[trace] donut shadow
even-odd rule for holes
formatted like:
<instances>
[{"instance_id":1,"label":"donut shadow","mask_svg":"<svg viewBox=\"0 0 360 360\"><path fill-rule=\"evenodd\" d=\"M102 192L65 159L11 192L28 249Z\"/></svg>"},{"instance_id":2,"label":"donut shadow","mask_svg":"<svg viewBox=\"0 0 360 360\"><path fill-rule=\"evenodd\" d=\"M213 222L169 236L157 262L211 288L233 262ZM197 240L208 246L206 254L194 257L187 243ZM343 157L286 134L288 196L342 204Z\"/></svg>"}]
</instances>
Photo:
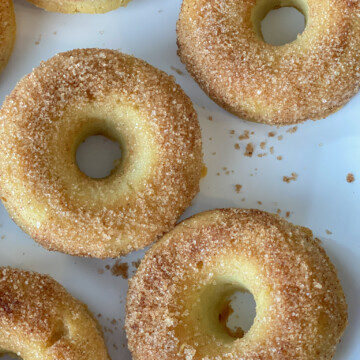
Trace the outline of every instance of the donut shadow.
<instances>
[{"instance_id":1,"label":"donut shadow","mask_svg":"<svg viewBox=\"0 0 360 360\"><path fill-rule=\"evenodd\" d=\"M335 353L334 360L349 359L354 359L354 354L359 353L360 348L358 339L360 335L360 313L358 308L360 301L360 285L358 281L359 275L354 273L355 264L359 264L360 260L355 253L350 251L340 244L329 238L320 237L321 242L332 262L337 270L339 278L345 294L348 307L348 316L349 320L348 325L343 335Z\"/></svg>"}]
</instances>

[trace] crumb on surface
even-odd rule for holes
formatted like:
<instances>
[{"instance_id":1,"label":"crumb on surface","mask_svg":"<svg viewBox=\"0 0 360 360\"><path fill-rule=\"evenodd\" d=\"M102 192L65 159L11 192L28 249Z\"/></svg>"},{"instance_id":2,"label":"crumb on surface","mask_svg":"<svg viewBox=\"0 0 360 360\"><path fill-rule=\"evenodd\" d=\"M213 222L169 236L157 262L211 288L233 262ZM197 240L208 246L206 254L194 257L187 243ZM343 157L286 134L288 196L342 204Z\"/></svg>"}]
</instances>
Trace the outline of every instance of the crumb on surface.
<instances>
[{"instance_id":1,"label":"crumb on surface","mask_svg":"<svg viewBox=\"0 0 360 360\"><path fill-rule=\"evenodd\" d=\"M346 181L349 183L353 183L355 180L355 178L354 174L350 173L348 173L346 177Z\"/></svg>"},{"instance_id":2,"label":"crumb on surface","mask_svg":"<svg viewBox=\"0 0 360 360\"><path fill-rule=\"evenodd\" d=\"M298 177L298 174L294 172L293 173L292 171L291 176L283 176L283 181L287 183L290 183L292 181L296 181Z\"/></svg>"},{"instance_id":3,"label":"crumb on surface","mask_svg":"<svg viewBox=\"0 0 360 360\"><path fill-rule=\"evenodd\" d=\"M266 143L266 141L262 141L260 144L260 148L263 149L265 149Z\"/></svg>"},{"instance_id":4,"label":"crumb on surface","mask_svg":"<svg viewBox=\"0 0 360 360\"><path fill-rule=\"evenodd\" d=\"M212 116L208 116L208 120L212 121L213 119L213 117Z\"/></svg>"},{"instance_id":5,"label":"crumb on surface","mask_svg":"<svg viewBox=\"0 0 360 360\"><path fill-rule=\"evenodd\" d=\"M260 158L268 155L266 154L268 153L259 153L257 156Z\"/></svg>"},{"instance_id":6,"label":"crumb on surface","mask_svg":"<svg viewBox=\"0 0 360 360\"><path fill-rule=\"evenodd\" d=\"M283 139L283 135L280 135L276 138L280 141Z\"/></svg>"},{"instance_id":7,"label":"crumb on surface","mask_svg":"<svg viewBox=\"0 0 360 360\"><path fill-rule=\"evenodd\" d=\"M252 143L248 143L246 147L246 149L244 155L248 157L252 157L254 150L254 145Z\"/></svg>"},{"instance_id":8,"label":"crumb on surface","mask_svg":"<svg viewBox=\"0 0 360 360\"><path fill-rule=\"evenodd\" d=\"M238 184L236 184L235 187L236 193L240 193L241 189L242 189L242 185Z\"/></svg>"},{"instance_id":9,"label":"crumb on surface","mask_svg":"<svg viewBox=\"0 0 360 360\"><path fill-rule=\"evenodd\" d=\"M326 229L325 231L327 235L329 235L333 234L330 230Z\"/></svg>"},{"instance_id":10,"label":"crumb on surface","mask_svg":"<svg viewBox=\"0 0 360 360\"><path fill-rule=\"evenodd\" d=\"M274 154L275 150L274 152L274 148L272 145L270 148L270 153L273 154Z\"/></svg>"},{"instance_id":11,"label":"crumb on surface","mask_svg":"<svg viewBox=\"0 0 360 360\"><path fill-rule=\"evenodd\" d=\"M250 138L249 133L248 129L247 131L246 129L238 138L240 141L245 140Z\"/></svg>"},{"instance_id":12,"label":"crumb on surface","mask_svg":"<svg viewBox=\"0 0 360 360\"><path fill-rule=\"evenodd\" d=\"M279 160L279 161L283 159L283 157L281 156L277 156L277 160Z\"/></svg>"},{"instance_id":13,"label":"crumb on surface","mask_svg":"<svg viewBox=\"0 0 360 360\"><path fill-rule=\"evenodd\" d=\"M299 127L295 126L290 128L285 132L290 133L294 133L299 129L297 128Z\"/></svg>"},{"instance_id":14,"label":"crumb on surface","mask_svg":"<svg viewBox=\"0 0 360 360\"><path fill-rule=\"evenodd\" d=\"M276 136L276 132L272 132L274 131L268 133L268 137L275 137Z\"/></svg>"},{"instance_id":15,"label":"crumb on surface","mask_svg":"<svg viewBox=\"0 0 360 360\"><path fill-rule=\"evenodd\" d=\"M111 267L111 271L112 275L116 276L120 276L124 279L128 279L128 263L123 263L119 261L121 260L117 260L113 266Z\"/></svg>"},{"instance_id":16,"label":"crumb on surface","mask_svg":"<svg viewBox=\"0 0 360 360\"><path fill-rule=\"evenodd\" d=\"M240 145L237 143L235 143L234 146L235 149L238 150L240 149Z\"/></svg>"},{"instance_id":17,"label":"crumb on surface","mask_svg":"<svg viewBox=\"0 0 360 360\"><path fill-rule=\"evenodd\" d=\"M97 271L98 274L104 274L104 269L102 268L98 268Z\"/></svg>"}]
</instances>

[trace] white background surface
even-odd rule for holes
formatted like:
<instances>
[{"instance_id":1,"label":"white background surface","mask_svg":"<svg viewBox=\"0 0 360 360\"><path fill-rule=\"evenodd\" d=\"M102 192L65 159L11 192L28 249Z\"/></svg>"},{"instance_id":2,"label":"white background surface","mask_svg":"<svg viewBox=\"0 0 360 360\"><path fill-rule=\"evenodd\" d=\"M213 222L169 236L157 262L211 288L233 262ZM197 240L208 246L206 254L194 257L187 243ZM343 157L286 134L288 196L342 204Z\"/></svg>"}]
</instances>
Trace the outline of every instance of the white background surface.
<instances>
[{"instance_id":1,"label":"white background surface","mask_svg":"<svg viewBox=\"0 0 360 360\"><path fill-rule=\"evenodd\" d=\"M359 195L360 183L360 95L356 96L350 103L337 113L324 120L302 124L295 133L286 133L289 127L277 128L242 121L219 108L203 93L187 73L177 56L175 28L181 0L133 0L127 7L102 15L67 15L48 13L35 7L23 0L14 0L18 29L15 50L7 67L0 75L0 101L9 94L19 79L42 61L59 52L75 48L98 47L117 49L144 59L153 65L173 75L193 101L201 123L204 147L204 160L209 172L201 182L201 191L183 217L205 210L220 207L236 207L257 208L272 212L280 208L282 217L290 210L289 221L311 228L316 236L323 240L323 245L336 266L347 297L349 308L349 324L336 355L337 360L359 360L360 348L360 284L360 225L359 221L360 207ZM100 321L105 330L106 341L113 360L130 359L123 327L127 280L112 275L104 266L114 264L114 260L83 259L45 251L15 225L1 205L0 210L0 265L9 265L50 274L75 296L85 302L95 314L102 314ZM243 155L248 142L254 143L256 153L250 158ZM131 262L143 256L143 252L139 251L124 258L120 262ZM298 173L298 179L289 183L283 182L282 176L289 176L293 172ZM237 138L246 130L254 133L249 140L241 141ZM356 179L354 183L348 183L345 176L352 172ZM240 194L235 191L235 184L243 185ZM171 67L181 69L184 73L180 76ZM275 137L267 137L270 131L277 132ZM266 141L265 150L259 148L262 141ZM136 269L130 264L129 275ZM235 143L240 144L240 151L234 148ZM104 269L104 274L99 274L97 269ZM269 149L272 145L275 153L271 154ZM265 157L257 157L261 153L267 153ZM284 157L280 162L277 156Z\"/></svg>"}]
</instances>

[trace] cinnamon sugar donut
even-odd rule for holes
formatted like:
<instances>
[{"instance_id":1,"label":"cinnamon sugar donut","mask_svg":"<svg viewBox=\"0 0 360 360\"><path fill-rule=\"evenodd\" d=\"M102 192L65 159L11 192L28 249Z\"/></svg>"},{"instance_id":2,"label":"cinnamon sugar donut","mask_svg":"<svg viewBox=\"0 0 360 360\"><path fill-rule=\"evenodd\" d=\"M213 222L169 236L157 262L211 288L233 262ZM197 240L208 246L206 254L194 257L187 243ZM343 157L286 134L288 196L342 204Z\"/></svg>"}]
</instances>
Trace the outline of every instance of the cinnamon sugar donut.
<instances>
[{"instance_id":1,"label":"cinnamon sugar donut","mask_svg":"<svg viewBox=\"0 0 360 360\"><path fill-rule=\"evenodd\" d=\"M5 101L0 113L0 190L2 201L16 223L44 247L74 255L97 257L116 257L146 246L171 229L198 191L202 165L201 133L196 113L190 100L170 76L141 60L112 50L94 49L83 49L62 53L43 63L20 81L11 94ZM80 171L76 163L75 155L78 145L89 136L100 134L118 142L122 150L122 159L107 178L93 180Z\"/></svg>"},{"instance_id":2,"label":"cinnamon sugar donut","mask_svg":"<svg viewBox=\"0 0 360 360\"><path fill-rule=\"evenodd\" d=\"M90 313L85 305L71 296L60 284L48 276L22 270L3 267L0 270L0 354L11 353L20 357L25 360L58 360L62 359L71 360L110 360L99 325Z\"/></svg>"},{"instance_id":3,"label":"cinnamon sugar donut","mask_svg":"<svg viewBox=\"0 0 360 360\"><path fill-rule=\"evenodd\" d=\"M27 0L38 7L42 8L47 11L63 13L86 13L90 14L105 13L126 5L131 1L129 0Z\"/></svg>"},{"instance_id":4,"label":"cinnamon sugar donut","mask_svg":"<svg viewBox=\"0 0 360 360\"><path fill-rule=\"evenodd\" d=\"M0 70L1 72L8 62L8 61L13 50L16 34L16 26L14 10L12 0L0 0Z\"/></svg>"},{"instance_id":5,"label":"cinnamon sugar donut","mask_svg":"<svg viewBox=\"0 0 360 360\"><path fill-rule=\"evenodd\" d=\"M180 16L177 27L179 55L190 73L208 95L221 106L236 115L247 120L278 125L295 124L306 120L323 118L334 112L344 105L360 90L360 2L356 0L218 0L183 0ZM270 10L286 6L295 7L305 15L306 27L304 31L294 42L279 46L274 46L264 42L260 28L262 20Z\"/></svg>"},{"instance_id":6,"label":"cinnamon sugar donut","mask_svg":"<svg viewBox=\"0 0 360 360\"><path fill-rule=\"evenodd\" d=\"M347 305L336 271L320 244L309 229L293 225L277 216L257 210L224 209L201 213L181 223L150 249L141 263L136 274L130 281L127 299L126 331L133 360L152 359L170 360L179 359L235 360L272 359L323 360L331 358L347 323ZM225 299L238 291L247 291L252 293L256 302L256 316L250 329L241 339L229 335L221 322L221 316L224 312L223 305L228 303Z\"/></svg>"}]
</instances>

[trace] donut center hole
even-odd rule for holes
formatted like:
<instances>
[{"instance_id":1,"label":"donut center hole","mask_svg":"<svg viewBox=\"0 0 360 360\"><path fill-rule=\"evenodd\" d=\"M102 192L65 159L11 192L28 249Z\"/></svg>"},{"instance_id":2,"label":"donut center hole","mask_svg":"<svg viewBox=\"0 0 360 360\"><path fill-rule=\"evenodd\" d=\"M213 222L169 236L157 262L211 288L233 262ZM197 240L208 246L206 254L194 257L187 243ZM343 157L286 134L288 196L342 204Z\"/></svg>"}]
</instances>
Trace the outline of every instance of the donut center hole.
<instances>
[{"instance_id":1,"label":"donut center hole","mask_svg":"<svg viewBox=\"0 0 360 360\"><path fill-rule=\"evenodd\" d=\"M296 40L299 34L303 32L305 28L305 16L297 8L293 7L281 7L269 11L261 23L261 31L263 38L265 42L272 45L279 46L287 44L292 42Z\"/></svg>"},{"instance_id":2,"label":"donut center hole","mask_svg":"<svg viewBox=\"0 0 360 360\"><path fill-rule=\"evenodd\" d=\"M256 303L252 294L247 291L237 291L223 299L219 308L220 311L218 316L219 322L224 331L232 338L242 338L250 329L254 321L256 314Z\"/></svg>"},{"instance_id":3,"label":"donut center hole","mask_svg":"<svg viewBox=\"0 0 360 360\"><path fill-rule=\"evenodd\" d=\"M107 178L119 165L121 158L121 149L119 143L108 138L108 137L101 135L94 135L86 138L78 147L76 151L76 162L79 169L90 178L97 179Z\"/></svg>"}]
</instances>

